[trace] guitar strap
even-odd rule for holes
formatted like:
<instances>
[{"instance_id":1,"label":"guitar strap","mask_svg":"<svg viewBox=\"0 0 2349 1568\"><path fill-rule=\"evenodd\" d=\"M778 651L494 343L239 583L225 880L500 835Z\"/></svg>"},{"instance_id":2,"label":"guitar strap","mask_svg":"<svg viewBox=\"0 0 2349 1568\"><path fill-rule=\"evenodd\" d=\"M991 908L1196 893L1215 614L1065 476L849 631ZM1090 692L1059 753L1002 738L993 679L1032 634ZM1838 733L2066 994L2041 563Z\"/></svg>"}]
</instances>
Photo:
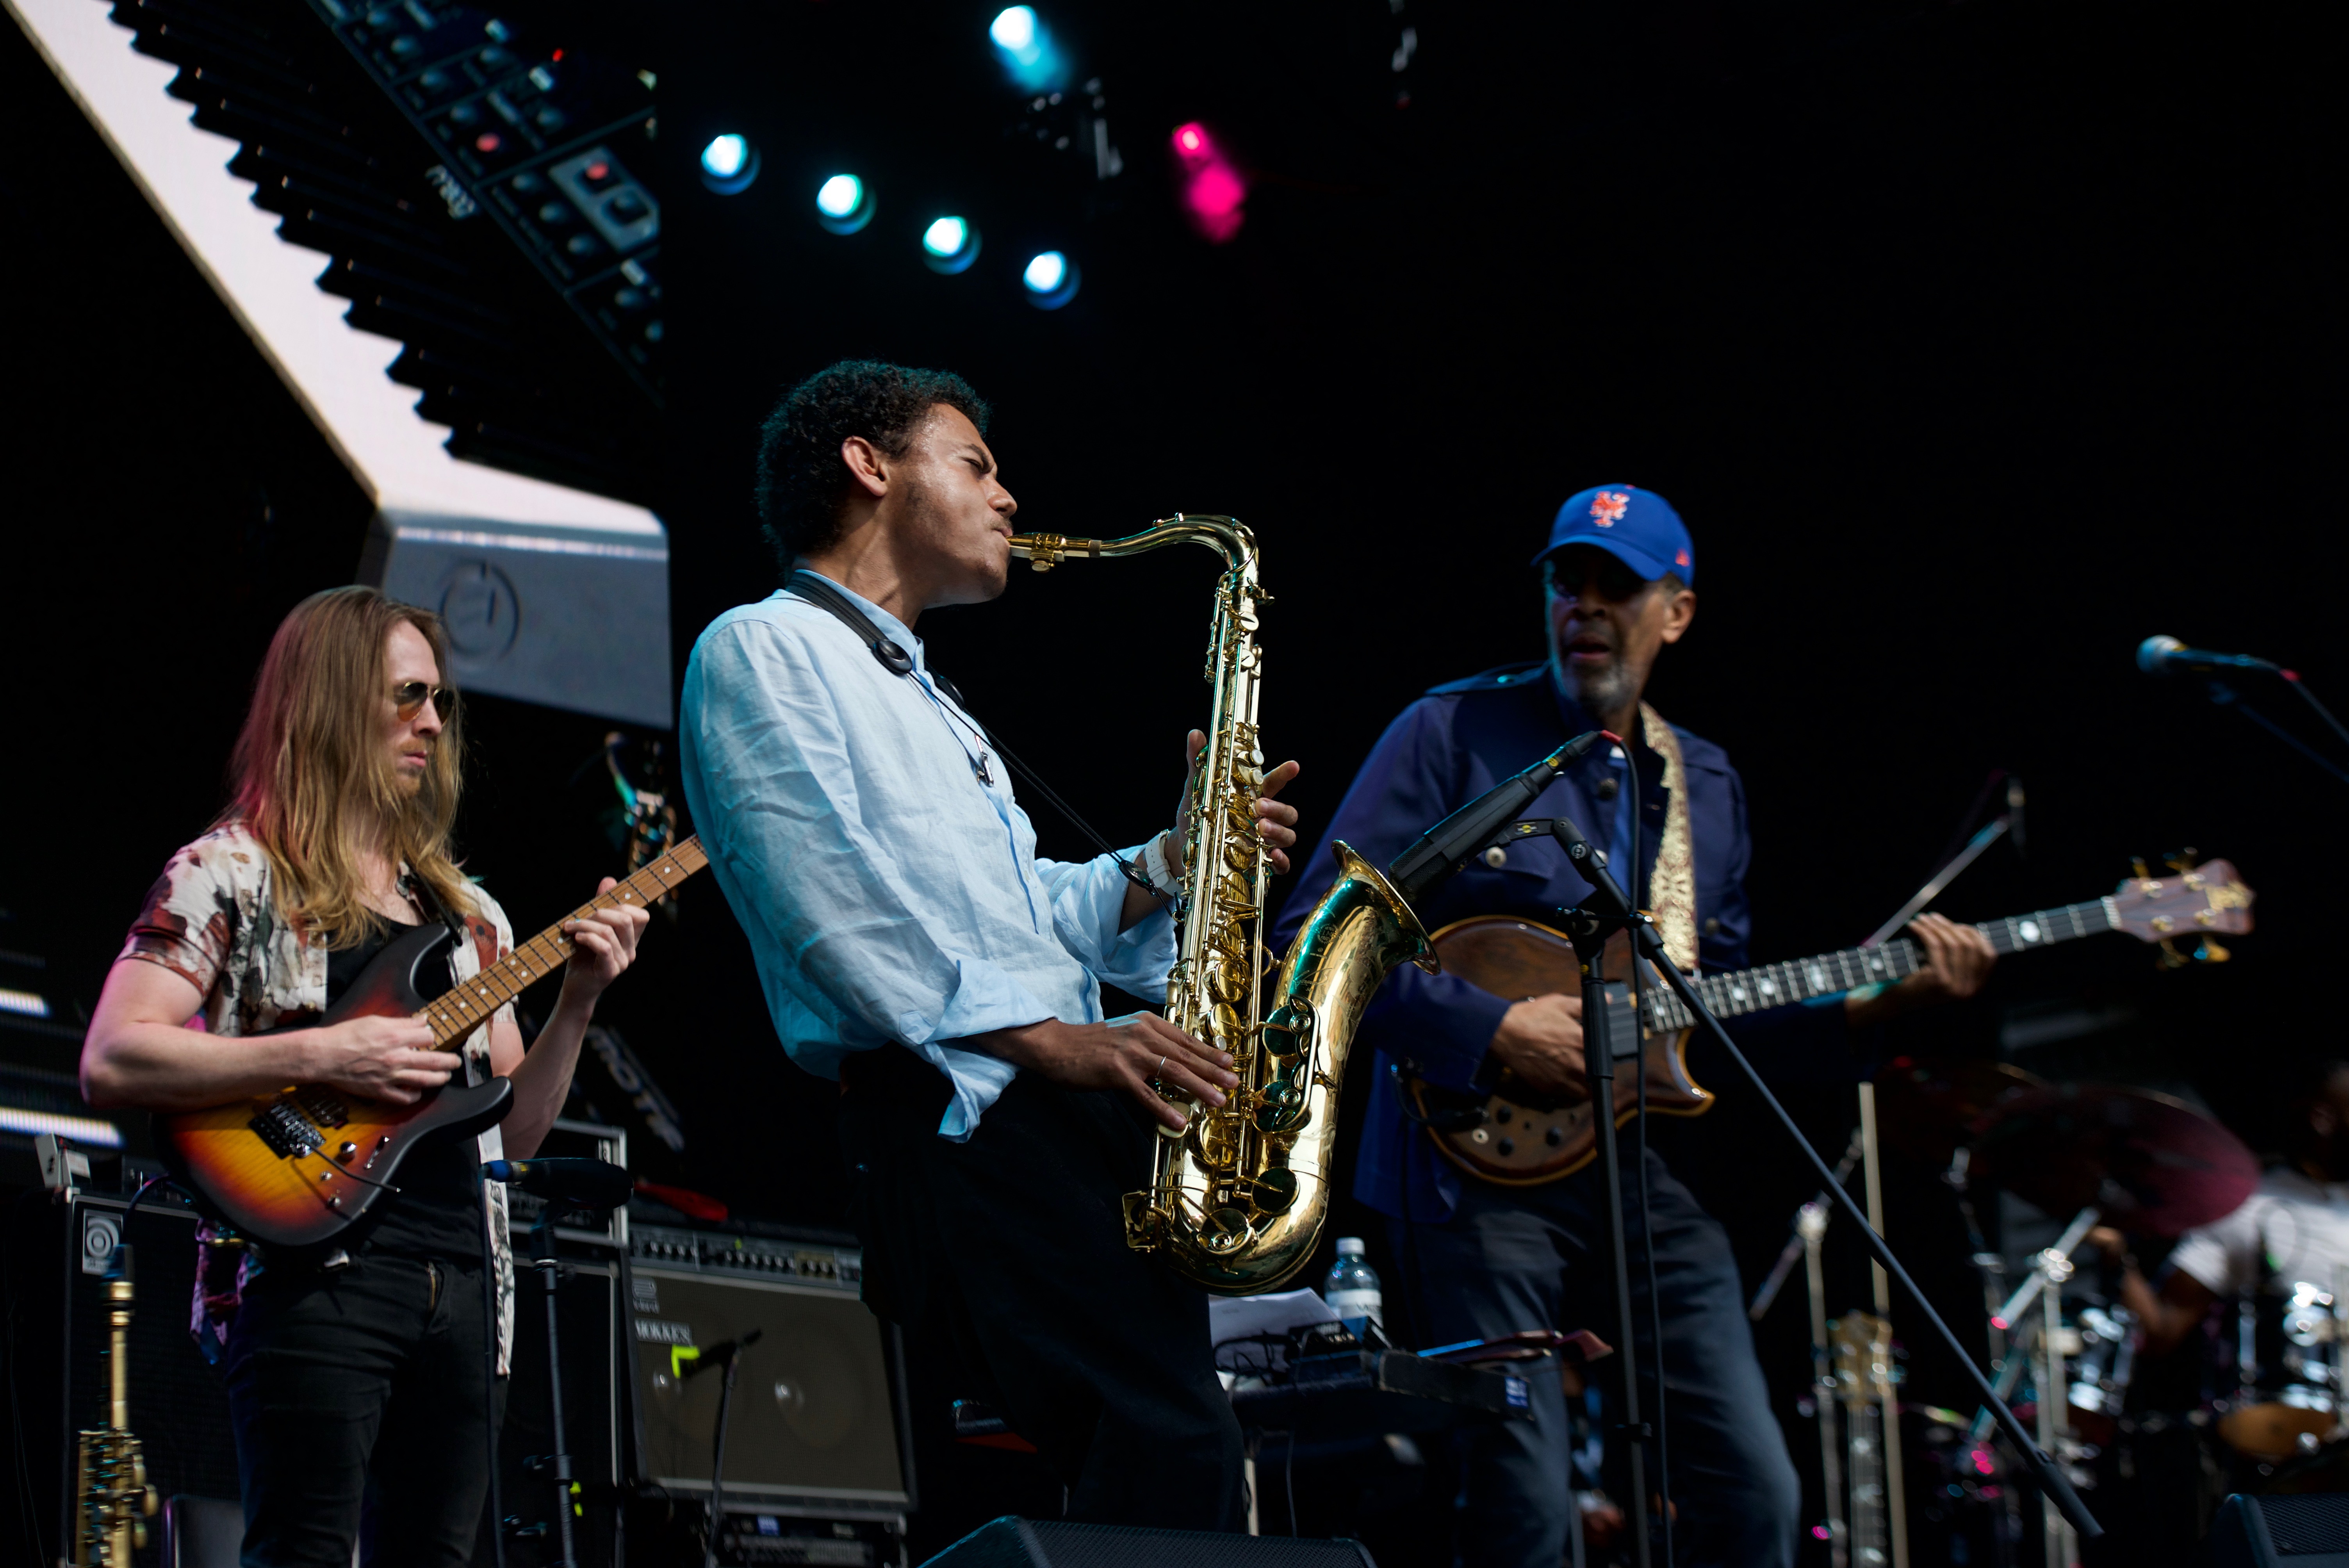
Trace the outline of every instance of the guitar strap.
<instances>
[{"instance_id":1,"label":"guitar strap","mask_svg":"<svg viewBox=\"0 0 2349 1568\"><path fill-rule=\"evenodd\" d=\"M463 983L457 967L457 952L472 939L462 920L434 892L428 882L403 864L401 877L410 897L429 914L438 919L450 932L453 942L449 956L451 986ZM472 1052L463 1050L460 1044L459 1051L464 1061L468 1087L485 1081L487 1075L486 1052L479 1062Z\"/></svg>"},{"instance_id":2,"label":"guitar strap","mask_svg":"<svg viewBox=\"0 0 2349 1568\"><path fill-rule=\"evenodd\" d=\"M1641 703L1640 713L1645 741L1665 762L1663 784L1668 795L1667 815L1649 889L1651 909L1667 954L1682 971L1692 975L1697 971L1696 880L1686 776L1681 750L1671 729L1651 706Z\"/></svg>"}]
</instances>

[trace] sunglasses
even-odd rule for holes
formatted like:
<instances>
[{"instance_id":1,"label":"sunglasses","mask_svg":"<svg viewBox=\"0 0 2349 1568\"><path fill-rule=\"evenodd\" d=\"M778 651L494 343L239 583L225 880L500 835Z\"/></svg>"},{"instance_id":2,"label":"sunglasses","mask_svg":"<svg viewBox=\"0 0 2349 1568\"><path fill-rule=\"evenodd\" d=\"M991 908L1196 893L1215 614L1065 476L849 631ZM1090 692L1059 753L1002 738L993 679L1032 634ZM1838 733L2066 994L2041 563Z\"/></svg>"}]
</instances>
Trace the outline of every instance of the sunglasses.
<instances>
[{"instance_id":1,"label":"sunglasses","mask_svg":"<svg viewBox=\"0 0 2349 1568\"><path fill-rule=\"evenodd\" d=\"M391 695L398 718L402 723L413 720L429 700L440 718L446 721L455 706L456 693L448 686L429 686L422 681L409 681L396 686Z\"/></svg>"}]
</instances>

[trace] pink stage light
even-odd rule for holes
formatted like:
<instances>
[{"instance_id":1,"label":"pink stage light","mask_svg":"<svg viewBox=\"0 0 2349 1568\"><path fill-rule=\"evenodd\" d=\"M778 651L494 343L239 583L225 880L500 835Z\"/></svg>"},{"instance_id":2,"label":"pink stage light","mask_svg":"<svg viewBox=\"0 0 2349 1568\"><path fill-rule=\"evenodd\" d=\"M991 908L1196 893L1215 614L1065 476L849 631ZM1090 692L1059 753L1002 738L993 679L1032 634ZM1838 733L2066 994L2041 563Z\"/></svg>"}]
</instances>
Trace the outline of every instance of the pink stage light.
<instances>
[{"instance_id":1,"label":"pink stage light","mask_svg":"<svg viewBox=\"0 0 2349 1568\"><path fill-rule=\"evenodd\" d=\"M1171 141L1181 168L1182 197L1194 226L1212 242L1223 243L1235 237L1245 221L1246 180L1218 149L1207 129L1198 122L1188 122L1175 129Z\"/></svg>"}]
</instances>

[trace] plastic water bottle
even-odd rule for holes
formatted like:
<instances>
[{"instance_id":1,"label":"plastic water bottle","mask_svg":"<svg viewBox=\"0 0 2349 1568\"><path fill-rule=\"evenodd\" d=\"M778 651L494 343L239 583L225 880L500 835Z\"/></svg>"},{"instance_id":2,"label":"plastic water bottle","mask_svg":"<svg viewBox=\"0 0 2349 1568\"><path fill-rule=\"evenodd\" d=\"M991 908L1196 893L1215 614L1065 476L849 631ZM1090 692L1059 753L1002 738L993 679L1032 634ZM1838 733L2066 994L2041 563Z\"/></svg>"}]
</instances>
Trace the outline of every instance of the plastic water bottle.
<instances>
[{"instance_id":1,"label":"plastic water bottle","mask_svg":"<svg viewBox=\"0 0 2349 1568\"><path fill-rule=\"evenodd\" d=\"M1340 1319L1367 1317L1382 1330L1382 1295L1378 1276L1364 1260L1364 1242L1359 1237L1340 1238L1336 1243L1337 1260L1323 1283L1324 1300Z\"/></svg>"}]
</instances>

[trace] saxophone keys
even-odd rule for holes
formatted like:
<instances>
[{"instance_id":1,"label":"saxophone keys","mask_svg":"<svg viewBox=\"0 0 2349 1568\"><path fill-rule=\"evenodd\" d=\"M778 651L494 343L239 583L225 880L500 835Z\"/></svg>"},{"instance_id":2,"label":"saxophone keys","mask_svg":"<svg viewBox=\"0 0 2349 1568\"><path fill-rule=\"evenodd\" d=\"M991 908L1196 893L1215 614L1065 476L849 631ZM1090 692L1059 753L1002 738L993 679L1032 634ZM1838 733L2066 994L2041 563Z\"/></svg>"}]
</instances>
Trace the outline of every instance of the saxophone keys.
<instances>
[{"instance_id":1,"label":"saxophone keys","mask_svg":"<svg viewBox=\"0 0 2349 1568\"><path fill-rule=\"evenodd\" d=\"M1285 1168L1272 1168L1262 1172L1251 1186L1249 1197L1252 1207L1261 1215L1275 1215L1285 1212L1295 1205L1299 1193L1299 1181L1294 1171Z\"/></svg>"}]
</instances>

